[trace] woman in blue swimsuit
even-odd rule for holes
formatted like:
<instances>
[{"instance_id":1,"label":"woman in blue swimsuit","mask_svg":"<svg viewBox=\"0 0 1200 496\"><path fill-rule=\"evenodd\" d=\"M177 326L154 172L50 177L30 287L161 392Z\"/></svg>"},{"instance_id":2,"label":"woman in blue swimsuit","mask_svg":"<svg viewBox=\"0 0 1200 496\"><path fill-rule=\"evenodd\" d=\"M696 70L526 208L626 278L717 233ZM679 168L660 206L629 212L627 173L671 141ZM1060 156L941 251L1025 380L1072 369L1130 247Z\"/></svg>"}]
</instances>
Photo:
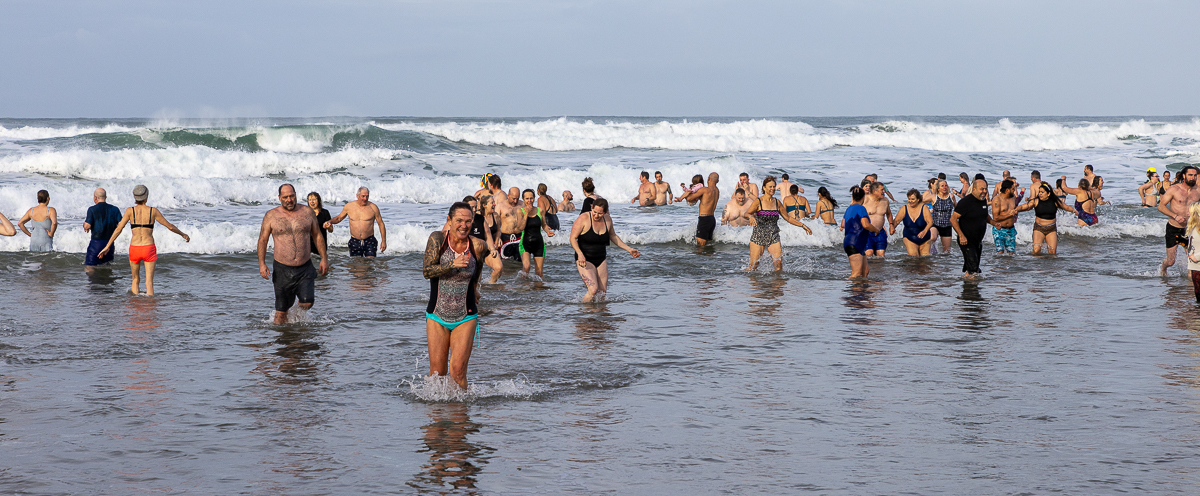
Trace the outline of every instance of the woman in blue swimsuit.
<instances>
[{"instance_id":1,"label":"woman in blue swimsuit","mask_svg":"<svg viewBox=\"0 0 1200 496\"><path fill-rule=\"evenodd\" d=\"M834 212L837 206L837 202L832 197L827 189L823 186L818 188L817 218L830 227L839 225L835 220Z\"/></svg>"},{"instance_id":2,"label":"woman in blue swimsuit","mask_svg":"<svg viewBox=\"0 0 1200 496\"><path fill-rule=\"evenodd\" d=\"M903 222L904 243L909 256L930 256L931 241L931 231L933 225L932 216L930 211L923 202L923 195L917 189L910 189L907 193L907 204L900 208L900 214L895 216L890 229L890 234L895 234L898 225Z\"/></svg>"},{"instance_id":3,"label":"woman in blue swimsuit","mask_svg":"<svg viewBox=\"0 0 1200 496\"><path fill-rule=\"evenodd\" d=\"M845 233L843 247L848 256L852 271L849 278L865 278L869 273L869 267L865 255L869 233L878 232L881 228L872 225L867 212L862 203L866 193L860 186L853 186L850 190L852 197L852 203L845 212L843 218L843 226Z\"/></svg>"},{"instance_id":4,"label":"woman in blue swimsuit","mask_svg":"<svg viewBox=\"0 0 1200 496\"><path fill-rule=\"evenodd\" d=\"M804 197L799 195L799 186L791 183L789 192L790 194L783 199L783 201L787 215L795 219L800 220L806 219L812 216L809 211L810 207L809 201Z\"/></svg>"}]
</instances>

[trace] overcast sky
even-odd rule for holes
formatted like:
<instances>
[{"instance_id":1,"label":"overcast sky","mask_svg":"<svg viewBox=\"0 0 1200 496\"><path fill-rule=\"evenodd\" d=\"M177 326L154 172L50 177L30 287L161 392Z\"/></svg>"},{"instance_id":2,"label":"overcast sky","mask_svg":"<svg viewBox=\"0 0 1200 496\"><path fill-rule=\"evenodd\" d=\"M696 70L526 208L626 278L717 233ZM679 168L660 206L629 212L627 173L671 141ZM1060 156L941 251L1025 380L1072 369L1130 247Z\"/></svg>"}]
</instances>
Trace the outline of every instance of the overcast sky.
<instances>
[{"instance_id":1,"label":"overcast sky","mask_svg":"<svg viewBox=\"0 0 1200 496\"><path fill-rule=\"evenodd\" d=\"M681 116L994 115L1200 115L1200 1L761 1L455 1L88 1L0 0L0 117L461 116L549 116L572 115Z\"/></svg>"}]
</instances>

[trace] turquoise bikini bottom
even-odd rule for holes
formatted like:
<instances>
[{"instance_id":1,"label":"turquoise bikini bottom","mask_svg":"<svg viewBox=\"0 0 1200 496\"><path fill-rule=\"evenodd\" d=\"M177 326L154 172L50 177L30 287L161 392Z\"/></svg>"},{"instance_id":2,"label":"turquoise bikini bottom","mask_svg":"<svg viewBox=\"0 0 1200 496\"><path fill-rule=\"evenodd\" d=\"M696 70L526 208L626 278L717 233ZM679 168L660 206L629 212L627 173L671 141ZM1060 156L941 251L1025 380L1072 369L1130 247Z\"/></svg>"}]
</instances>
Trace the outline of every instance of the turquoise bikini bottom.
<instances>
[{"instance_id":1,"label":"turquoise bikini bottom","mask_svg":"<svg viewBox=\"0 0 1200 496\"><path fill-rule=\"evenodd\" d=\"M444 327L448 330L452 330L460 325L469 321L477 319L478 315L469 315L459 321L451 323L446 322L432 313L426 313L427 318L436 322Z\"/></svg>"}]
</instances>

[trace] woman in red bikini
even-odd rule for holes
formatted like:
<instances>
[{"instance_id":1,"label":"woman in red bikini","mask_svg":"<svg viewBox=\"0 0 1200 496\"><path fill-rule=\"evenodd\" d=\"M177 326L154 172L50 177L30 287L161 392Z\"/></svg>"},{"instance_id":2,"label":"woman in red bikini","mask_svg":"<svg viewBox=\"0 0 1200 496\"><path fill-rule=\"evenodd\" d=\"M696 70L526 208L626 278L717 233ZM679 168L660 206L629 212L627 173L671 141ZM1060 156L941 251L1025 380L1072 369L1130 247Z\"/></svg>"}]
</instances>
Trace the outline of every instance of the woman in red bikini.
<instances>
[{"instance_id":1,"label":"woman in red bikini","mask_svg":"<svg viewBox=\"0 0 1200 496\"><path fill-rule=\"evenodd\" d=\"M155 222L160 223L173 232L184 238L185 242L190 242L190 237L168 222L156 208L146 206L148 195L148 187L138 184L133 191L136 206L126 209L122 219L105 247L100 253L100 257L106 256L127 223L131 226L132 239L129 249L129 259L132 272L132 294L139 294L139 274L141 265L145 264L146 280L146 295L153 295L153 277L157 257L157 253L153 232Z\"/></svg>"}]
</instances>

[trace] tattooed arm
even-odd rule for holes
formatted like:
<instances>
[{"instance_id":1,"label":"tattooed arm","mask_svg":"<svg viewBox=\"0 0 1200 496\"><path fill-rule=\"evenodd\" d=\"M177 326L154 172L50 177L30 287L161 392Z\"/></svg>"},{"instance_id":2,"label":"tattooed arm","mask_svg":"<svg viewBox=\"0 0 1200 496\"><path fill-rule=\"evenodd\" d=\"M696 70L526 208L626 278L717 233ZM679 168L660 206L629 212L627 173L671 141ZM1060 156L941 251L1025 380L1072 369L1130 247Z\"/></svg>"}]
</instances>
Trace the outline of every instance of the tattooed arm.
<instances>
[{"instance_id":1,"label":"tattooed arm","mask_svg":"<svg viewBox=\"0 0 1200 496\"><path fill-rule=\"evenodd\" d=\"M430 234L425 252L423 266L423 276L427 279L437 278L450 273L453 269L453 264L440 264L440 253L442 245L445 241L445 234L442 230Z\"/></svg>"}]
</instances>

